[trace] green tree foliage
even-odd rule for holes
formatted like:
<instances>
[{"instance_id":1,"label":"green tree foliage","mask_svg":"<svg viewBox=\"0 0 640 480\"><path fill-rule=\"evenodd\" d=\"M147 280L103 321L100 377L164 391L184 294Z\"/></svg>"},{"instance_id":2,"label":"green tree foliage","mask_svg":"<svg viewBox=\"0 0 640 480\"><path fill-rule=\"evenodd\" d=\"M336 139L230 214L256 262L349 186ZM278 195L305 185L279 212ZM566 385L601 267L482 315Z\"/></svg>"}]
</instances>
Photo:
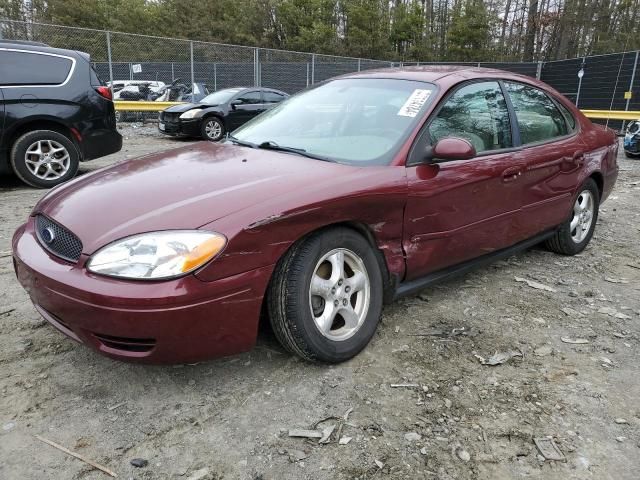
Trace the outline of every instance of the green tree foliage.
<instances>
[{"instance_id":1,"label":"green tree foliage","mask_svg":"<svg viewBox=\"0 0 640 480\"><path fill-rule=\"evenodd\" d=\"M628 50L640 49L640 0L196 0L0 0L0 18L34 21L133 33L322 53L407 61L545 60ZM159 45L149 45L148 58L152 58ZM50 43L58 39L49 37L45 39ZM10 28L26 28L13 24Z\"/></svg>"}]
</instances>

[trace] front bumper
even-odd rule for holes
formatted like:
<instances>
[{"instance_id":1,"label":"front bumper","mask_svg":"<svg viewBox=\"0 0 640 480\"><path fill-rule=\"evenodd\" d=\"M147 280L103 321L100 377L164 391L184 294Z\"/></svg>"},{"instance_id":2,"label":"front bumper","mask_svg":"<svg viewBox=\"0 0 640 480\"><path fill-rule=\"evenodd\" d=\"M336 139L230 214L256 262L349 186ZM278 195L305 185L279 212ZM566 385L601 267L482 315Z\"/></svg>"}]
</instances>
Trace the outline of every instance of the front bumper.
<instances>
[{"instance_id":1,"label":"front bumper","mask_svg":"<svg viewBox=\"0 0 640 480\"><path fill-rule=\"evenodd\" d=\"M623 147L626 152L633 154L640 154L640 138L636 137L628 138L624 138L623 143Z\"/></svg>"},{"instance_id":2,"label":"front bumper","mask_svg":"<svg viewBox=\"0 0 640 480\"><path fill-rule=\"evenodd\" d=\"M41 247L35 235L33 216L28 222L17 230L13 239L13 258L18 279L29 295L39 313L62 333L109 357L121 360L151 363L175 363L194 362L246 351L254 347L263 297L273 266L265 267L212 282L203 282L193 275L167 281L124 281L92 274L83 267L89 258L83 254L78 263L74 265L51 255Z\"/></svg>"},{"instance_id":3,"label":"front bumper","mask_svg":"<svg viewBox=\"0 0 640 480\"><path fill-rule=\"evenodd\" d=\"M159 119L159 131L167 135L176 136L200 137L201 133L200 129L201 119L197 118L196 119L182 120L179 119L170 121Z\"/></svg>"}]
</instances>

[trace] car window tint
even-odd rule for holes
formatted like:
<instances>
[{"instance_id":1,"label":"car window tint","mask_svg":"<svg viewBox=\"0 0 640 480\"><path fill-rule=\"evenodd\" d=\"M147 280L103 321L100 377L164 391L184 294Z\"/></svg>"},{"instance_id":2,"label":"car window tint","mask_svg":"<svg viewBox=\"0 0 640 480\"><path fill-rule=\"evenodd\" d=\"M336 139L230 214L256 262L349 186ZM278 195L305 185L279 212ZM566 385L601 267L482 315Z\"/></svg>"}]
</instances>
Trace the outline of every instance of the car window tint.
<instances>
[{"instance_id":1,"label":"car window tint","mask_svg":"<svg viewBox=\"0 0 640 480\"><path fill-rule=\"evenodd\" d=\"M242 102L242 104L258 104L262 103L262 97L260 91L250 91L252 92L247 92L238 96L236 99Z\"/></svg>"},{"instance_id":2,"label":"car window tint","mask_svg":"<svg viewBox=\"0 0 640 480\"><path fill-rule=\"evenodd\" d=\"M576 125L576 121L572 113L563 105L560 102L556 102L558 107L564 115L569 127L571 131L575 130Z\"/></svg>"},{"instance_id":3,"label":"car window tint","mask_svg":"<svg viewBox=\"0 0 640 480\"><path fill-rule=\"evenodd\" d=\"M547 140L566 135L568 131L567 122L562 114L550 98L542 90L522 84L506 82L506 87L514 108L520 131L521 143L524 145Z\"/></svg>"},{"instance_id":4,"label":"car window tint","mask_svg":"<svg viewBox=\"0 0 640 480\"><path fill-rule=\"evenodd\" d=\"M478 153L512 147L511 131L508 110L502 92L497 82L479 82L470 84L458 89L454 94L449 97L429 126L429 133L432 145L444 137L451 136L463 138L472 143Z\"/></svg>"},{"instance_id":5,"label":"car window tint","mask_svg":"<svg viewBox=\"0 0 640 480\"><path fill-rule=\"evenodd\" d=\"M72 61L66 58L40 54L0 50L0 65L2 65L2 75L0 75L0 85L57 85L63 83L67 78L72 66Z\"/></svg>"},{"instance_id":6,"label":"car window tint","mask_svg":"<svg viewBox=\"0 0 640 480\"><path fill-rule=\"evenodd\" d=\"M284 95L273 92L265 91L263 94L265 103L278 103L282 101L286 98Z\"/></svg>"}]
</instances>

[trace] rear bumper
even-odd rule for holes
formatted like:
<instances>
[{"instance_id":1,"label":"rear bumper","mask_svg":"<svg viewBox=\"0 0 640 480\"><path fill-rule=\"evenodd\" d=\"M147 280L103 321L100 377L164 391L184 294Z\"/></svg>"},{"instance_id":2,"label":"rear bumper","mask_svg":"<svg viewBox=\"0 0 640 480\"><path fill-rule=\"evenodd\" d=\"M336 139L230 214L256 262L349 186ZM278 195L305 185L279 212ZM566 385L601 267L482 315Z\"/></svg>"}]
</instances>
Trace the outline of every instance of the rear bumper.
<instances>
[{"instance_id":1,"label":"rear bumper","mask_svg":"<svg viewBox=\"0 0 640 480\"><path fill-rule=\"evenodd\" d=\"M52 256L39 245L33 230L33 218L17 230L13 239L14 264L18 279L29 295L39 313L62 333L106 356L120 360L150 363L171 363L194 362L251 350L255 342L263 295L273 266L265 267L212 282L201 281L194 275L163 282L126 281L93 275L84 268L87 258L84 254L76 266Z\"/></svg>"},{"instance_id":2,"label":"rear bumper","mask_svg":"<svg viewBox=\"0 0 640 480\"><path fill-rule=\"evenodd\" d=\"M82 159L86 161L102 157L120 151L122 147L123 141L122 137L116 129L98 129L87 132L80 143L82 154Z\"/></svg>"}]
</instances>

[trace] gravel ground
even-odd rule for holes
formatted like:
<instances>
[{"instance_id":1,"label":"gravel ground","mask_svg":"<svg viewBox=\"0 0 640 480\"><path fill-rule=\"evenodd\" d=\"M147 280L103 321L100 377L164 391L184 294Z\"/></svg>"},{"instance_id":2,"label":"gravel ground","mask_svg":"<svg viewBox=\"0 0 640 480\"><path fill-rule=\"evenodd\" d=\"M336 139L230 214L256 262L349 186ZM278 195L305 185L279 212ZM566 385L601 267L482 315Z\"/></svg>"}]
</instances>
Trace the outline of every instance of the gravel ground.
<instances>
[{"instance_id":1,"label":"gravel ground","mask_svg":"<svg viewBox=\"0 0 640 480\"><path fill-rule=\"evenodd\" d=\"M640 357L640 214L640 161L621 160L621 174L614 192L602 209L595 235L589 247L577 257L560 257L538 247L386 307L377 334L364 352L349 362L331 367L306 363L284 352L268 331L261 333L257 348L249 353L205 363L167 367L132 365L109 360L66 338L40 318L14 277L10 254L10 237L43 192L27 188L10 178L0 178L0 345L0 479L103 479L107 475L33 437L39 434L115 471L119 478L146 479L471 479L637 479L640 466L640 383L637 364ZM125 146L121 153L82 165L83 173L120 160L185 144L185 141L160 138L153 127L124 128ZM319 444L317 439L289 438L288 429L313 427L319 421L319 429L337 425L328 444ZM564 456L566 461L544 461L533 441L550 436ZM517 355L499 366L482 365L479 359L497 352L513 352ZM138 469L129 463L134 458L148 459L148 465ZM536 289L516 277L544 284L551 289ZM343 446L335 441L338 430L351 441Z\"/></svg>"}]
</instances>

